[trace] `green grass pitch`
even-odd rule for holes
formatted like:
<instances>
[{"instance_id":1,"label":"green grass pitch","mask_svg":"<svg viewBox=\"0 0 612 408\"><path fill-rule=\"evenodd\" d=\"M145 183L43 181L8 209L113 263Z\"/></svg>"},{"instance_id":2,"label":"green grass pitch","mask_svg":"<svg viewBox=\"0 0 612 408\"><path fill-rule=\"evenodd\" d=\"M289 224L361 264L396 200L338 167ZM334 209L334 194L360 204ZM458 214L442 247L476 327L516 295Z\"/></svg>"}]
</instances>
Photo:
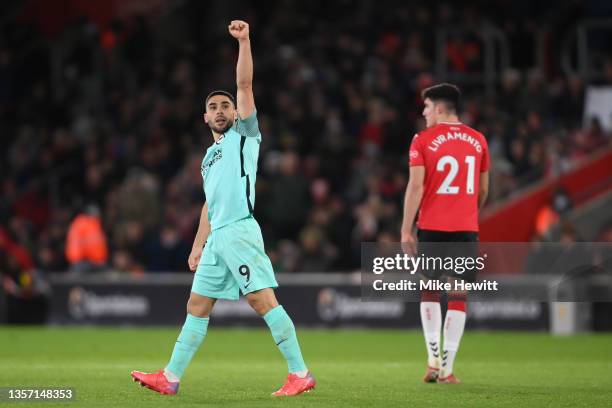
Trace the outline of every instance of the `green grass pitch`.
<instances>
[{"instance_id":1,"label":"green grass pitch","mask_svg":"<svg viewBox=\"0 0 612 408\"><path fill-rule=\"evenodd\" d=\"M173 397L159 395L132 382L129 373L134 369L149 371L164 367L179 329L67 328L24 328L0 327L0 387L15 386L71 386L76 390L76 401L60 403L12 403L0 402L0 406L133 407L392 407L603 407L612 405L612 335L581 335L558 338L544 333L484 332L467 332L456 362L455 374L465 382L460 385L421 384L426 355L420 331L340 330L299 330L299 337L307 363L318 379L318 386L313 392L289 399L273 399L269 394L281 385L286 374L286 365L266 329L216 329L213 324L204 343L184 377L179 394Z\"/></svg>"}]
</instances>

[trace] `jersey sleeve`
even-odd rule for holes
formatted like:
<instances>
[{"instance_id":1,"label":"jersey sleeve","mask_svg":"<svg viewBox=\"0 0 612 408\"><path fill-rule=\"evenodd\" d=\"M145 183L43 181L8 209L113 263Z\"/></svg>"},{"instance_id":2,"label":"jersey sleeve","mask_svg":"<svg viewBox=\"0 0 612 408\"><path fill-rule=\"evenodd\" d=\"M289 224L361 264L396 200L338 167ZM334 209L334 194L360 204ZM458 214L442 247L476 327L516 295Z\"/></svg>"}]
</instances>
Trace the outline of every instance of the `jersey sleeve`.
<instances>
[{"instance_id":1,"label":"jersey sleeve","mask_svg":"<svg viewBox=\"0 0 612 408\"><path fill-rule=\"evenodd\" d=\"M417 133L413 139L411 143L409 154L409 166L424 166L424 159L421 145L420 140Z\"/></svg>"},{"instance_id":2,"label":"jersey sleeve","mask_svg":"<svg viewBox=\"0 0 612 408\"><path fill-rule=\"evenodd\" d=\"M480 165L480 172L484 172L489 171L490 164L490 160L489 153L488 145L483 135L483 152Z\"/></svg>"},{"instance_id":3,"label":"jersey sleeve","mask_svg":"<svg viewBox=\"0 0 612 408\"><path fill-rule=\"evenodd\" d=\"M243 119L239 117L235 124L235 128L236 132L242 136L255 138L259 141L261 141L261 135L258 124L257 113L255 109L252 114L248 117Z\"/></svg>"}]
</instances>

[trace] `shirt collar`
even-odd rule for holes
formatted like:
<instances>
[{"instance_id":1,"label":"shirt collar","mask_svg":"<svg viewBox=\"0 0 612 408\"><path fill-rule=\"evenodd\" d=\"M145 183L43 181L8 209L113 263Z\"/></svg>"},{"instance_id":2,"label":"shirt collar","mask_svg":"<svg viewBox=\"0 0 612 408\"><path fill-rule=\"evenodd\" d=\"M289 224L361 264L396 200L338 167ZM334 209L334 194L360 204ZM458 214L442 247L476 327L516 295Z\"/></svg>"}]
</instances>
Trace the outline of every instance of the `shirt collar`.
<instances>
[{"instance_id":1,"label":"shirt collar","mask_svg":"<svg viewBox=\"0 0 612 408\"><path fill-rule=\"evenodd\" d=\"M222 134L217 141L213 142L218 145L224 140L225 134Z\"/></svg>"}]
</instances>

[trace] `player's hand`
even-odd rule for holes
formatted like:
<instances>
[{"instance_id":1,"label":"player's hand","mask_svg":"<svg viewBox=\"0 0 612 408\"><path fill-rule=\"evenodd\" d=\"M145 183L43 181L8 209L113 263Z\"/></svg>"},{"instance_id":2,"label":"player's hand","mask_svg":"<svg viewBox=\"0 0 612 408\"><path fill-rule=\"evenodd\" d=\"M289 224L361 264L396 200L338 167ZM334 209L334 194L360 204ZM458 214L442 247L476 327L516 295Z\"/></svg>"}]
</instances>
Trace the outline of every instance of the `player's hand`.
<instances>
[{"instance_id":1,"label":"player's hand","mask_svg":"<svg viewBox=\"0 0 612 408\"><path fill-rule=\"evenodd\" d=\"M402 249L407 255L414 256L416 253L416 240L412 233L409 232L407 233L402 232L401 237L401 243Z\"/></svg>"},{"instance_id":2,"label":"player's hand","mask_svg":"<svg viewBox=\"0 0 612 408\"><path fill-rule=\"evenodd\" d=\"M202 256L203 248L193 248L189 256L188 261L189 269L193 272L195 271L199 263L201 256Z\"/></svg>"},{"instance_id":3,"label":"player's hand","mask_svg":"<svg viewBox=\"0 0 612 408\"><path fill-rule=\"evenodd\" d=\"M228 27L229 33L235 38L239 40L248 39L249 37L249 24L241 20L233 20Z\"/></svg>"}]
</instances>

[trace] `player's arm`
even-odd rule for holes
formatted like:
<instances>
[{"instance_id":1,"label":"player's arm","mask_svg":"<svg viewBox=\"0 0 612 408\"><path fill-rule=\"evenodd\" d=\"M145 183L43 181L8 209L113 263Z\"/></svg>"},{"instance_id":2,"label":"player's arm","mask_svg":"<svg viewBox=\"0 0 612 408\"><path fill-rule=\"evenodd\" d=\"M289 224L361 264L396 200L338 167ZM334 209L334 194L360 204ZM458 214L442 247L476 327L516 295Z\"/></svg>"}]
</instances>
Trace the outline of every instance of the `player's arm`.
<instances>
[{"instance_id":1,"label":"player's arm","mask_svg":"<svg viewBox=\"0 0 612 408\"><path fill-rule=\"evenodd\" d=\"M191 252L188 259L188 264L191 271L195 271L199 263L203 250L204 245L210 233L211 229L210 224L208 220L208 205L209 204L205 203L202 208L198 229L196 235Z\"/></svg>"},{"instance_id":2,"label":"player's arm","mask_svg":"<svg viewBox=\"0 0 612 408\"><path fill-rule=\"evenodd\" d=\"M483 135L483 154L481 159L480 172L479 186L478 195L478 208L481 209L486 201L488 196L489 188L489 178L490 159L488 145L486 139Z\"/></svg>"},{"instance_id":3,"label":"player's arm","mask_svg":"<svg viewBox=\"0 0 612 408\"><path fill-rule=\"evenodd\" d=\"M478 194L478 209L482 208L488 196L489 186L489 171L485 171L480 173L479 187Z\"/></svg>"},{"instance_id":4,"label":"player's arm","mask_svg":"<svg viewBox=\"0 0 612 408\"><path fill-rule=\"evenodd\" d=\"M425 166L411 166L410 169L409 181L406 189L403 213L403 219L401 231L401 242L405 242L410 243L415 241L412 235L412 228L416 214L420 205L423 196L425 175Z\"/></svg>"},{"instance_id":5,"label":"player's arm","mask_svg":"<svg viewBox=\"0 0 612 408\"><path fill-rule=\"evenodd\" d=\"M233 20L228 27L231 35L238 40L239 48L239 52L236 70L237 96L237 108L238 114L241 119L245 119L251 116L255 109L253 90L252 86L253 76L253 62L249 34L249 26L246 22L239 20Z\"/></svg>"}]
</instances>

